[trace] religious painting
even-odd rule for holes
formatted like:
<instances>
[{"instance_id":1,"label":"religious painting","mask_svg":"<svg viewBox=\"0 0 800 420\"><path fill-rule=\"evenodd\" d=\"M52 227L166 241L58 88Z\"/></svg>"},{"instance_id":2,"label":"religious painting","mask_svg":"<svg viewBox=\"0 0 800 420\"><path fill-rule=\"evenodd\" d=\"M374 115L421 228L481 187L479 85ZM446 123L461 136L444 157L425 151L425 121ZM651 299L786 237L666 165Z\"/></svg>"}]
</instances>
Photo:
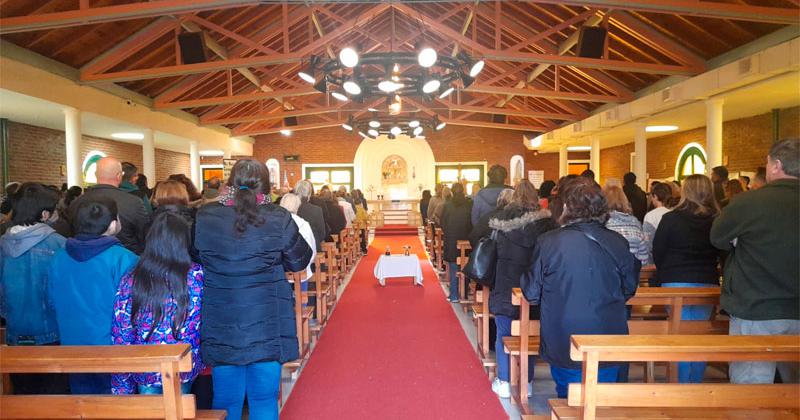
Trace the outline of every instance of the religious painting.
<instances>
[{"instance_id":1,"label":"religious painting","mask_svg":"<svg viewBox=\"0 0 800 420\"><path fill-rule=\"evenodd\" d=\"M391 155L383 161L381 169L382 177L382 185L390 185L405 184L407 183L408 171L407 164L404 158L397 155Z\"/></svg>"},{"instance_id":2,"label":"religious painting","mask_svg":"<svg viewBox=\"0 0 800 420\"><path fill-rule=\"evenodd\" d=\"M275 186L281 186L280 173L280 164L277 159L272 158L266 161L266 165L268 169L269 173L269 179L271 184Z\"/></svg>"}]
</instances>

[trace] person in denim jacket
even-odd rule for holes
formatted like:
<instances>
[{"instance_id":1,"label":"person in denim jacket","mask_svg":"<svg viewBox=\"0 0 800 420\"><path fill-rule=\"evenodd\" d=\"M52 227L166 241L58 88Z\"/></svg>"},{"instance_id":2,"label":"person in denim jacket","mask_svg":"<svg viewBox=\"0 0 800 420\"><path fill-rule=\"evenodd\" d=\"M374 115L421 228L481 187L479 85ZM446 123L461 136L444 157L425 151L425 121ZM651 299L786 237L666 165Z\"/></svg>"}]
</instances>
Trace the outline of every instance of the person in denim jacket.
<instances>
[{"instance_id":1,"label":"person in denim jacket","mask_svg":"<svg viewBox=\"0 0 800 420\"><path fill-rule=\"evenodd\" d=\"M59 345L58 326L54 307L48 300L48 271L55 253L65 247L65 239L46 223L54 216L58 198L57 193L39 184L26 183L16 192L10 229L0 239L0 315L7 320L7 341L8 345ZM63 393L68 389L66 379L63 375L45 375L15 374L11 378L16 394Z\"/></svg>"}]
</instances>

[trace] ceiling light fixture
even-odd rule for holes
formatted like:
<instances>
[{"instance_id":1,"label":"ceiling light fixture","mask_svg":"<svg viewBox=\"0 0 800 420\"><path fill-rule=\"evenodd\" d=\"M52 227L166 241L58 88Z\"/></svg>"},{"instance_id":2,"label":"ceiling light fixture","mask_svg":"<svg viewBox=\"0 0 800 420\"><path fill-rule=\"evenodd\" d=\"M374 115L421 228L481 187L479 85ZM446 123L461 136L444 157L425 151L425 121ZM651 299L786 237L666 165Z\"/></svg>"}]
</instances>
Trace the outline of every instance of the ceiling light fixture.
<instances>
[{"instance_id":1,"label":"ceiling light fixture","mask_svg":"<svg viewBox=\"0 0 800 420\"><path fill-rule=\"evenodd\" d=\"M569 151L590 151L592 150L591 146L568 146L567 149Z\"/></svg>"},{"instance_id":2,"label":"ceiling light fixture","mask_svg":"<svg viewBox=\"0 0 800 420\"><path fill-rule=\"evenodd\" d=\"M290 136L292 133L292 131L288 129L282 129L281 128L280 133L285 136Z\"/></svg>"},{"instance_id":3,"label":"ceiling light fixture","mask_svg":"<svg viewBox=\"0 0 800 420\"><path fill-rule=\"evenodd\" d=\"M425 47L418 53L418 62L420 66L427 68L432 67L436 62L438 57L437 53L433 48L429 47Z\"/></svg>"},{"instance_id":4,"label":"ceiling light fixture","mask_svg":"<svg viewBox=\"0 0 800 420\"><path fill-rule=\"evenodd\" d=\"M413 131L413 133L415 136L419 136L423 131L423 128L421 126L417 126Z\"/></svg>"},{"instance_id":5,"label":"ceiling light fixture","mask_svg":"<svg viewBox=\"0 0 800 420\"><path fill-rule=\"evenodd\" d=\"M674 125L655 125L653 126L647 126L645 129L646 132L664 132L675 131L679 129L679 127Z\"/></svg>"},{"instance_id":6,"label":"ceiling light fixture","mask_svg":"<svg viewBox=\"0 0 800 420\"><path fill-rule=\"evenodd\" d=\"M390 80L384 80L378 83L378 88L382 91L388 93L392 93L404 87L406 85Z\"/></svg>"},{"instance_id":7,"label":"ceiling light fixture","mask_svg":"<svg viewBox=\"0 0 800 420\"><path fill-rule=\"evenodd\" d=\"M373 129L369 129L368 132L372 137L377 137L379 136L379 132L377 130Z\"/></svg>"},{"instance_id":8,"label":"ceiling light fixture","mask_svg":"<svg viewBox=\"0 0 800 420\"><path fill-rule=\"evenodd\" d=\"M144 138L144 134L140 133L130 132L121 132L119 133L113 133L112 132L111 137L118 139L127 140L143 140Z\"/></svg>"},{"instance_id":9,"label":"ceiling light fixture","mask_svg":"<svg viewBox=\"0 0 800 420\"><path fill-rule=\"evenodd\" d=\"M359 64L359 55L354 47L345 47L340 51L339 56L339 60L345 67L352 68Z\"/></svg>"},{"instance_id":10,"label":"ceiling light fixture","mask_svg":"<svg viewBox=\"0 0 800 420\"><path fill-rule=\"evenodd\" d=\"M400 135L402 133L402 129L398 126L394 126L390 129L390 133L396 136Z\"/></svg>"},{"instance_id":11,"label":"ceiling light fixture","mask_svg":"<svg viewBox=\"0 0 800 420\"><path fill-rule=\"evenodd\" d=\"M435 129L438 131L443 129L446 125L446 123L444 122L438 122L440 123L436 125Z\"/></svg>"},{"instance_id":12,"label":"ceiling light fixture","mask_svg":"<svg viewBox=\"0 0 800 420\"><path fill-rule=\"evenodd\" d=\"M477 77L477 76L483 69L485 65L485 61L483 60L479 60L472 65L469 71L469 76L473 78Z\"/></svg>"},{"instance_id":13,"label":"ceiling light fixture","mask_svg":"<svg viewBox=\"0 0 800 420\"><path fill-rule=\"evenodd\" d=\"M298 76L303 80L309 83L310 84L314 84L316 83L316 79L309 73L305 71L300 71L299 73L298 71Z\"/></svg>"},{"instance_id":14,"label":"ceiling light fixture","mask_svg":"<svg viewBox=\"0 0 800 420\"><path fill-rule=\"evenodd\" d=\"M208 157L219 156L224 156L225 154L226 153L222 150L202 150L198 152L200 156Z\"/></svg>"},{"instance_id":15,"label":"ceiling light fixture","mask_svg":"<svg viewBox=\"0 0 800 420\"><path fill-rule=\"evenodd\" d=\"M451 86L448 88L443 92L439 95L439 99L442 99L448 96L454 91L454 87Z\"/></svg>"},{"instance_id":16,"label":"ceiling light fixture","mask_svg":"<svg viewBox=\"0 0 800 420\"><path fill-rule=\"evenodd\" d=\"M343 85L344 90L348 93L355 96L359 95L363 92L362 91L361 87L353 80L348 80L350 81L346 81Z\"/></svg>"},{"instance_id":17,"label":"ceiling light fixture","mask_svg":"<svg viewBox=\"0 0 800 420\"><path fill-rule=\"evenodd\" d=\"M420 124L419 120L411 120L408 124L408 126L412 128L416 128L420 126Z\"/></svg>"},{"instance_id":18,"label":"ceiling light fixture","mask_svg":"<svg viewBox=\"0 0 800 420\"><path fill-rule=\"evenodd\" d=\"M331 95L332 96L336 99L340 101L345 102L349 100L348 97L343 94L339 92L332 92Z\"/></svg>"},{"instance_id":19,"label":"ceiling light fixture","mask_svg":"<svg viewBox=\"0 0 800 420\"><path fill-rule=\"evenodd\" d=\"M353 129L353 127L349 124L347 123L343 123L342 126L345 130L350 131L354 130Z\"/></svg>"},{"instance_id":20,"label":"ceiling light fixture","mask_svg":"<svg viewBox=\"0 0 800 420\"><path fill-rule=\"evenodd\" d=\"M437 78L434 76L435 77L426 81L422 88L423 93L429 94L435 92L439 89L441 85L441 81Z\"/></svg>"}]
</instances>

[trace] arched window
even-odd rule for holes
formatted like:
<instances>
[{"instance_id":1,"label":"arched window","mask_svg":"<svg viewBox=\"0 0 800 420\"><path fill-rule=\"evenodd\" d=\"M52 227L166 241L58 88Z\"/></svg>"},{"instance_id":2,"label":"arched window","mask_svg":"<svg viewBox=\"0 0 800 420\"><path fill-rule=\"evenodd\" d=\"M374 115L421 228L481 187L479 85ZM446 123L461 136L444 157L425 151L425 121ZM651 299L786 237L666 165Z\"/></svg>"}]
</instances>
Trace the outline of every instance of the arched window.
<instances>
[{"instance_id":1,"label":"arched window","mask_svg":"<svg viewBox=\"0 0 800 420\"><path fill-rule=\"evenodd\" d=\"M690 143L685 145L680 154L676 163L675 175L675 179L681 181L689 175L698 174L705 174L706 170L706 154L702 146L697 143Z\"/></svg>"},{"instance_id":2,"label":"arched window","mask_svg":"<svg viewBox=\"0 0 800 420\"><path fill-rule=\"evenodd\" d=\"M98 160L107 156L104 152L94 150L88 153L83 161L82 170L84 182L86 184L97 184L96 171L96 164Z\"/></svg>"}]
</instances>

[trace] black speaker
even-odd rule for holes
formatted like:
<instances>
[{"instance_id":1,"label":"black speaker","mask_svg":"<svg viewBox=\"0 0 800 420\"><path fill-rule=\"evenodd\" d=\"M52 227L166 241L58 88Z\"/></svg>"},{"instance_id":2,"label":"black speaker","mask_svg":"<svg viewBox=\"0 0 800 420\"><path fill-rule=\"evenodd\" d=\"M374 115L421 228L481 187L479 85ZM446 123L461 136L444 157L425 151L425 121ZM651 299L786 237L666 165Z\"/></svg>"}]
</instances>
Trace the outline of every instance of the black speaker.
<instances>
[{"instance_id":1,"label":"black speaker","mask_svg":"<svg viewBox=\"0 0 800 420\"><path fill-rule=\"evenodd\" d=\"M289 126L294 126L298 125L298 121L297 117L285 117L284 120L284 125L288 127Z\"/></svg>"},{"instance_id":2,"label":"black speaker","mask_svg":"<svg viewBox=\"0 0 800 420\"><path fill-rule=\"evenodd\" d=\"M492 121L495 123L503 124L506 123L506 116L502 114L492 114Z\"/></svg>"},{"instance_id":3,"label":"black speaker","mask_svg":"<svg viewBox=\"0 0 800 420\"><path fill-rule=\"evenodd\" d=\"M178 41L180 46L181 58L183 64L193 64L205 62L207 61L204 38L202 32L186 32L179 34Z\"/></svg>"},{"instance_id":4,"label":"black speaker","mask_svg":"<svg viewBox=\"0 0 800 420\"><path fill-rule=\"evenodd\" d=\"M581 57L594 58L601 58L603 55L607 31L605 28L599 27L582 26L580 29L577 47L577 55Z\"/></svg>"}]
</instances>

